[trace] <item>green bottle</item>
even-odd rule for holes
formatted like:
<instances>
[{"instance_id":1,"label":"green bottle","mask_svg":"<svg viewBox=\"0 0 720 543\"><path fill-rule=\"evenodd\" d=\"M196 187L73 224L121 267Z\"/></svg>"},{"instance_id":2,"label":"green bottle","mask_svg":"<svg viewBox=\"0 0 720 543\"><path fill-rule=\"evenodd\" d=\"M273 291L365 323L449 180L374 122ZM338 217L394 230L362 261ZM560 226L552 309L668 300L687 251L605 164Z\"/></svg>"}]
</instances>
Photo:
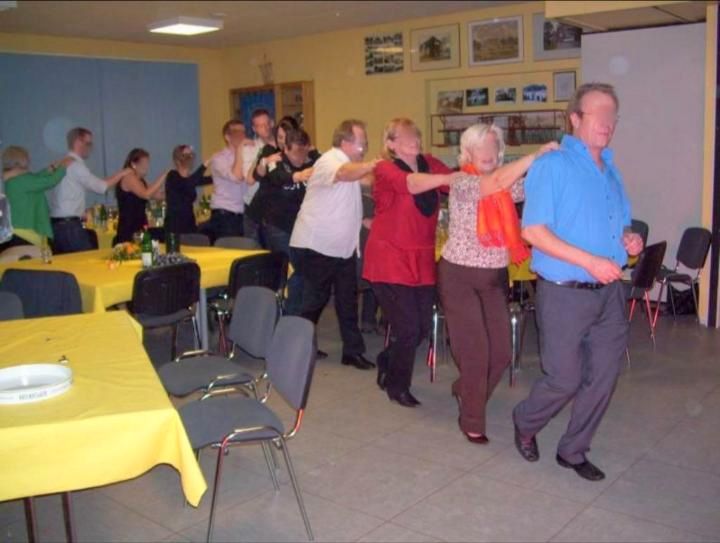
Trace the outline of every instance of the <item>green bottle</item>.
<instances>
[{"instance_id":1,"label":"green bottle","mask_svg":"<svg viewBox=\"0 0 720 543\"><path fill-rule=\"evenodd\" d=\"M152 266L153 262L153 252L152 241L151 237L150 232L146 229L143 234L141 244L141 254L142 264L143 268L148 268Z\"/></svg>"}]
</instances>

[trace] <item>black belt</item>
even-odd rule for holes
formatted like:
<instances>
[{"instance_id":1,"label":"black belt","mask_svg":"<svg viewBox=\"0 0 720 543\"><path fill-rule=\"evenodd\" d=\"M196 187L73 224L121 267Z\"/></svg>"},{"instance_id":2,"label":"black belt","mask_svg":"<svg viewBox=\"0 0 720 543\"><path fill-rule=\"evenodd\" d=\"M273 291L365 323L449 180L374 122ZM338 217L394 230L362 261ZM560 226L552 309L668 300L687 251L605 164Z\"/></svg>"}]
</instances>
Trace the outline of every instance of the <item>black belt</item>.
<instances>
[{"instance_id":1,"label":"black belt","mask_svg":"<svg viewBox=\"0 0 720 543\"><path fill-rule=\"evenodd\" d=\"M53 224L69 222L77 221L81 221L82 220L78 217L72 216L74 217L53 217L52 216L51 221Z\"/></svg>"},{"instance_id":2,"label":"black belt","mask_svg":"<svg viewBox=\"0 0 720 543\"><path fill-rule=\"evenodd\" d=\"M240 212L232 212L228 210L222 209L217 209L213 208L212 210L211 208L211 214L239 216L244 214Z\"/></svg>"},{"instance_id":3,"label":"black belt","mask_svg":"<svg viewBox=\"0 0 720 543\"><path fill-rule=\"evenodd\" d=\"M563 287L567 288L589 290L597 290L603 288L607 285L601 283L591 282L569 281L553 281L545 279L546 278L538 277L542 280L546 282L554 285Z\"/></svg>"}]
</instances>

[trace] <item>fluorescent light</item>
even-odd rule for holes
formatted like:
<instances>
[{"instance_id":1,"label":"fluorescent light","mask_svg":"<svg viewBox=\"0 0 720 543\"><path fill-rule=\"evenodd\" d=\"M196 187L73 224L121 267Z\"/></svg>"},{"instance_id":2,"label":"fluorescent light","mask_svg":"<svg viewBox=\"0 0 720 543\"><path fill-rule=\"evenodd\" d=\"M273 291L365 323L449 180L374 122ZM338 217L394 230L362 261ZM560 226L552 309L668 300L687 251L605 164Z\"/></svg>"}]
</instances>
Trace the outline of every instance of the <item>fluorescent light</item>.
<instances>
[{"instance_id":1,"label":"fluorescent light","mask_svg":"<svg viewBox=\"0 0 720 543\"><path fill-rule=\"evenodd\" d=\"M218 19L208 19L192 17L179 16L171 19L161 21L150 24L147 28L150 32L188 36L206 33L216 31L223 28L223 21Z\"/></svg>"},{"instance_id":2,"label":"fluorescent light","mask_svg":"<svg viewBox=\"0 0 720 543\"><path fill-rule=\"evenodd\" d=\"M4 1L0 1L0 11L5 11L5 10L17 8L17 1L7 0L2 0Z\"/></svg>"}]
</instances>

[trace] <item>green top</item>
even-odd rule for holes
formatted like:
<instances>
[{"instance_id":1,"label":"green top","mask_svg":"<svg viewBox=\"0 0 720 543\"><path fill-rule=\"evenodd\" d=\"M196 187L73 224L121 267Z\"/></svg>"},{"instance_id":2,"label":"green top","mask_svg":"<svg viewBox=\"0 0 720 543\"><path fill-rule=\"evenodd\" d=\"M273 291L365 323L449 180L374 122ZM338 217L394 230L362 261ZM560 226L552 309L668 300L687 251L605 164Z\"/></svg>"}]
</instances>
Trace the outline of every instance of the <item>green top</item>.
<instances>
[{"instance_id":1,"label":"green top","mask_svg":"<svg viewBox=\"0 0 720 543\"><path fill-rule=\"evenodd\" d=\"M35 173L28 172L4 181L5 191L11 209L13 228L33 230L42 236L53 238L48 205L45 192L58 184L65 175L66 169L62 166L53 171L45 170Z\"/></svg>"}]
</instances>

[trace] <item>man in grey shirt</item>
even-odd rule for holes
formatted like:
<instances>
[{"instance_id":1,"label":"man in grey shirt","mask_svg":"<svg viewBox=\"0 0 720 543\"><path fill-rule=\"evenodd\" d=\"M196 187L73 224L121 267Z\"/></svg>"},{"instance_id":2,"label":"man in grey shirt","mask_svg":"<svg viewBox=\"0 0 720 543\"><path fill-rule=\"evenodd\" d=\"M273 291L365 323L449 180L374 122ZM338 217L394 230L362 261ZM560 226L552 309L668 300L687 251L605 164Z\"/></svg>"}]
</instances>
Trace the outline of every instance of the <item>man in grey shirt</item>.
<instances>
[{"instance_id":1,"label":"man in grey shirt","mask_svg":"<svg viewBox=\"0 0 720 543\"><path fill-rule=\"evenodd\" d=\"M53 248L56 253L68 253L88 250L92 249L88 235L83 228L81 220L86 208L85 191L89 190L102 195L111 187L115 185L126 175L132 171L129 167L120 171L105 179L98 178L90 171L84 161L89 157L93 143L93 136L90 130L81 127L77 127L70 130L67 134L68 153L74 160L68 168L65 176L61 181L49 194L49 202L51 219L54 237L53 242Z\"/></svg>"}]
</instances>

